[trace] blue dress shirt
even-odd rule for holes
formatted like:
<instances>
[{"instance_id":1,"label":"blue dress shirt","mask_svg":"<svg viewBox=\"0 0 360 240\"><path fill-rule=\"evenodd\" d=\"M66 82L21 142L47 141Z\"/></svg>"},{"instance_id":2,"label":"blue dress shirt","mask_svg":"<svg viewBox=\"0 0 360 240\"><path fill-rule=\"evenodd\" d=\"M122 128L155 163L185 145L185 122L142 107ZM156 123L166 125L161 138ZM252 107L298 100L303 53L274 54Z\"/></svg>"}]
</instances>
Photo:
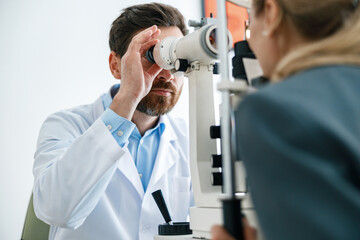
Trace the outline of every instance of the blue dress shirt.
<instances>
[{"instance_id":1,"label":"blue dress shirt","mask_svg":"<svg viewBox=\"0 0 360 240\"><path fill-rule=\"evenodd\" d=\"M117 142L121 147L127 147L133 159L138 171L145 191L146 191L152 172L157 155L160 138L165 129L165 124L160 116L158 123L154 128L147 130L143 136L142 136L134 123L118 115L113 111L109 107L112 102L112 98L110 92L102 96L102 98L105 110L104 114L102 115L102 119L105 124ZM114 87L119 88L119 84Z\"/></svg>"}]
</instances>

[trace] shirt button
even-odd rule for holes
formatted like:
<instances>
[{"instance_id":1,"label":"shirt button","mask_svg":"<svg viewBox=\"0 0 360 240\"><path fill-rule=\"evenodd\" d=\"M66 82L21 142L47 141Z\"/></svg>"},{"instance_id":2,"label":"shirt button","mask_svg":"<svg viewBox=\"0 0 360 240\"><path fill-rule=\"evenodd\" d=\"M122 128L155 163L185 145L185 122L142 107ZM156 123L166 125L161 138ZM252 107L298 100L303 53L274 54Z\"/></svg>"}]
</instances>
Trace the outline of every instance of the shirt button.
<instances>
[{"instance_id":1,"label":"shirt button","mask_svg":"<svg viewBox=\"0 0 360 240\"><path fill-rule=\"evenodd\" d=\"M108 130L111 130L112 128L112 126L111 125L107 125Z\"/></svg>"},{"instance_id":2,"label":"shirt button","mask_svg":"<svg viewBox=\"0 0 360 240\"><path fill-rule=\"evenodd\" d=\"M141 145L143 143L143 139L141 139L140 142Z\"/></svg>"},{"instance_id":3,"label":"shirt button","mask_svg":"<svg viewBox=\"0 0 360 240\"><path fill-rule=\"evenodd\" d=\"M123 134L123 133L120 129L117 133L117 135L121 137Z\"/></svg>"},{"instance_id":4,"label":"shirt button","mask_svg":"<svg viewBox=\"0 0 360 240\"><path fill-rule=\"evenodd\" d=\"M140 173L139 172L139 177L142 178L142 174Z\"/></svg>"}]
</instances>

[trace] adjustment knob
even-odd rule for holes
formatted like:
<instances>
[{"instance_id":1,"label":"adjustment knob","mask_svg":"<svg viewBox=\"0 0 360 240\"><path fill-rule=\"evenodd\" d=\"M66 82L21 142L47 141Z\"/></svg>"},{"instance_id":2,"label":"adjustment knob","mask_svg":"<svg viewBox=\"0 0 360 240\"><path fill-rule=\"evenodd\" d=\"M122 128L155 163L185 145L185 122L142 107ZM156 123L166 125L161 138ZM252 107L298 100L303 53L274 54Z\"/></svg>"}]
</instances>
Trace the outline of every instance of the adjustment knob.
<instances>
[{"instance_id":1,"label":"adjustment knob","mask_svg":"<svg viewBox=\"0 0 360 240\"><path fill-rule=\"evenodd\" d=\"M221 131L220 126L211 126L210 129L210 136L212 139L221 138Z\"/></svg>"},{"instance_id":2,"label":"adjustment knob","mask_svg":"<svg viewBox=\"0 0 360 240\"><path fill-rule=\"evenodd\" d=\"M174 65L176 71L180 71L183 72L187 71L189 65L187 60L185 59L176 59Z\"/></svg>"},{"instance_id":3,"label":"adjustment knob","mask_svg":"<svg viewBox=\"0 0 360 240\"><path fill-rule=\"evenodd\" d=\"M213 74L220 74L220 68L218 63L215 63L213 66Z\"/></svg>"},{"instance_id":4,"label":"adjustment knob","mask_svg":"<svg viewBox=\"0 0 360 240\"><path fill-rule=\"evenodd\" d=\"M211 178L212 185L217 186L221 186L222 184L222 173L220 172L213 172Z\"/></svg>"},{"instance_id":5,"label":"adjustment knob","mask_svg":"<svg viewBox=\"0 0 360 240\"><path fill-rule=\"evenodd\" d=\"M218 168L222 167L222 155L220 155L212 154L211 161L212 168Z\"/></svg>"}]
</instances>

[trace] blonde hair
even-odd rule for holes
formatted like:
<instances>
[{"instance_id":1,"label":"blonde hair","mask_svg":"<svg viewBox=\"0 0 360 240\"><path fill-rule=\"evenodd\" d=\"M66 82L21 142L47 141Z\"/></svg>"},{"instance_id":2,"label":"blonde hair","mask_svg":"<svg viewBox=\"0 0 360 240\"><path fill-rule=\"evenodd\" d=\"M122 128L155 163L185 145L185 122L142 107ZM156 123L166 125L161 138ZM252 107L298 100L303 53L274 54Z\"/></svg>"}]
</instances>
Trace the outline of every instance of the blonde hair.
<instances>
[{"instance_id":1,"label":"blonde hair","mask_svg":"<svg viewBox=\"0 0 360 240\"><path fill-rule=\"evenodd\" d=\"M276 0L283 12L282 17L282 21L290 21L301 35L311 41L296 50L290 52L279 61L271 77L271 81L279 81L288 76L309 68L334 64L360 65L360 8L358 0L322 0L318 1L310 0ZM264 0L254 0L255 13L261 13L264 2Z\"/></svg>"}]
</instances>

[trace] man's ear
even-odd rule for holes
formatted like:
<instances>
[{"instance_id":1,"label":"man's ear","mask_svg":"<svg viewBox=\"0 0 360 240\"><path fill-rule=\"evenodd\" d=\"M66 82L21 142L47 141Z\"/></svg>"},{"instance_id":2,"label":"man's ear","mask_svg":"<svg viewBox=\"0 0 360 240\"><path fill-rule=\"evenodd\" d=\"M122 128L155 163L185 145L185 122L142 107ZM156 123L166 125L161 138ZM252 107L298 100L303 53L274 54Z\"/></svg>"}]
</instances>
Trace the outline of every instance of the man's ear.
<instances>
[{"instance_id":1,"label":"man's ear","mask_svg":"<svg viewBox=\"0 0 360 240\"><path fill-rule=\"evenodd\" d=\"M265 16L265 28L267 33L269 37L272 37L274 33L278 30L283 19L283 12L276 0L265 0L265 6L264 10Z\"/></svg>"},{"instance_id":2,"label":"man's ear","mask_svg":"<svg viewBox=\"0 0 360 240\"><path fill-rule=\"evenodd\" d=\"M116 55L117 54L113 51L112 50L109 56L109 65L111 72L115 79L121 79L121 59Z\"/></svg>"}]
</instances>

